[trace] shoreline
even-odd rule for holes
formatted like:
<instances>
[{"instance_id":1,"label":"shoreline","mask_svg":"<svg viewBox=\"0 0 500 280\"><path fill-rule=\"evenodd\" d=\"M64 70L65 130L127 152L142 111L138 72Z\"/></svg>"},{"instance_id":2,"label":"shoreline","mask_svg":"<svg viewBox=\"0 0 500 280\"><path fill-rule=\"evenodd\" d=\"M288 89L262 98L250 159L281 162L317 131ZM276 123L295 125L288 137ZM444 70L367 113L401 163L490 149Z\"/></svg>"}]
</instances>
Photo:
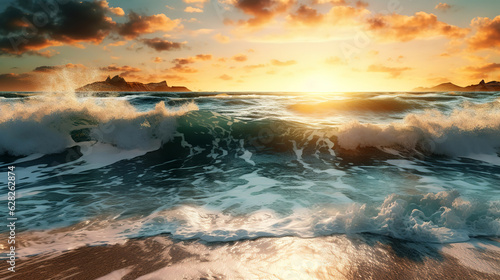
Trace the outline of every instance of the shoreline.
<instances>
[{"instance_id":1,"label":"shoreline","mask_svg":"<svg viewBox=\"0 0 500 280\"><path fill-rule=\"evenodd\" d=\"M229 242L220 242L206 245L196 241L174 241L166 235L129 240L123 244L83 247L60 253L27 257L16 260L16 273L7 271L8 264L4 261L0 266L0 278L5 279L133 279L196 279L214 277L218 279L250 278L261 277L265 279L332 279L444 279L498 279L500 275L500 240L487 238L477 238L465 243L433 244L410 242L369 234L357 234L352 236L342 235L310 238L288 237L265 237L253 240Z\"/></svg>"}]
</instances>

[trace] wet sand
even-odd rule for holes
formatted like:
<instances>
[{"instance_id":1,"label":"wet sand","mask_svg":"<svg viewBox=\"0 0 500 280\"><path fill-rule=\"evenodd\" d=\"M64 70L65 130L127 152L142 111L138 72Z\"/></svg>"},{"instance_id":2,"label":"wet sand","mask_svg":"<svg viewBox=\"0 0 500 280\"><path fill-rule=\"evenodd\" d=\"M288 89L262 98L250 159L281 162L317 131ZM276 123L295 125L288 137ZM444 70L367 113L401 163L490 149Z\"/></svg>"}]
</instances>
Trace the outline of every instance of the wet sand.
<instances>
[{"instance_id":1,"label":"wet sand","mask_svg":"<svg viewBox=\"0 0 500 280\"><path fill-rule=\"evenodd\" d=\"M159 236L142 239L129 240L124 244L84 247L58 254L35 256L19 259L16 263L16 273L9 272L7 263L2 261L0 273L1 279L99 279L196 279L389 279L500 279L500 243L496 240L485 239L462 243L443 245L407 242L385 237L369 235L359 235L351 236L340 235L305 239L294 237L268 238L227 243L205 244L195 241L174 242L167 236Z\"/></svg>"}]
</instances>

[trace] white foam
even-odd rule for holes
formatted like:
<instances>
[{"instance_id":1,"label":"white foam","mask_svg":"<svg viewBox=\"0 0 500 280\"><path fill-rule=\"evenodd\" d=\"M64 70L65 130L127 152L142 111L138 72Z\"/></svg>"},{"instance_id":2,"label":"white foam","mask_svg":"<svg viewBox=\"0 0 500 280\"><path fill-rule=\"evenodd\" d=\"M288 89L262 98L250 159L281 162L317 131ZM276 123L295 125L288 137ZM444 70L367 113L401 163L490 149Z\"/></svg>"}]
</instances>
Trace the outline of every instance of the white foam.
<instances>
[{"instance_id":1,"label":"white foam","mask_svg":"<svg viewBox=\"0 0 500 280\"><path fill-rule=\"evenodd\" d=\"M491 154L496 156L496 150L500 145L500 100L484 104L463 103L461 107L448 114L433 110L429 110L423 113L407 115L402 123L392 123L388 125L368 124L362 124L358 122L352 122L339 128L338 141L340 146L345 149L353 149L366 147L393 148L408 150L418 150L430 153L447 155L451 156L478 157L484 159L486 154L491 156L486 159L491 163L498 164L498 160L493 160Z\"/></svg>"},{"instance_id":2,"label":"white foam","mask_svg":"<svg viewBox=\"0 0 500 280\"><path fill-rule=\"evenodd\" d=\"M71 131L87 128L92 128L91 136L99 142L111 144L123 149L131 149L156 147L172 138L175 131L175 117L198 108L195 104L189 103L178 108L167 109L163 101L158 103L153 110L145 112L139 112L125 100L109 100L93 98L78 99L72 94L47 94L34 99L29 99L24 102L10 104L0 103L0 153L8 152L13 155L47 154L60 152L70 146L75 144L71 137Z\"/></svg>"}]
</instances>

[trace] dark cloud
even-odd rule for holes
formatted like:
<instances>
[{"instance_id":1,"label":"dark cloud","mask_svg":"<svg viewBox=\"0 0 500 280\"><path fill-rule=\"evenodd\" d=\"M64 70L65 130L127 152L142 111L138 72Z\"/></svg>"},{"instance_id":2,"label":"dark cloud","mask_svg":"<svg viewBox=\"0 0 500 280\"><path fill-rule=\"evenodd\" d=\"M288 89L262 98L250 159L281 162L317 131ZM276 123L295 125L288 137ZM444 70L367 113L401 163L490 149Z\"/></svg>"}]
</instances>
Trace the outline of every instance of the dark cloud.
<instances>
[{"instance_id":1,"label":"dark cloud","mask_svg":"<svg viewBox=\"0 0 500 280\"><path fill-rule=\"evenodd\" d=\"M45 72L43 73L49 72L53 72L61 68L57 66L40 66L38 67L37 67L32 71L37 72Z\"/></svg>"},{"instance_id":2,"label":"dark cloud","mask_svg":"<svg viewBox=\"0 0 500 280\"><path fill-rule=\"evenodd\" d=\"M65 65L45 66L39 66L34 69L33 72L44 73L49 73L61 70L66 68L67 69L72 69L77 68L82 69L86 69L86 67L84 65L80 64L75 64L69 63Z\"/></svg>"},{"instance_id":3,"label":"dark cloud","mask_svg":"<svg viewBox=\"0 0 500 280\"><path fill-rule=\"evenodd\" d=\"M177 42L173 42L156 37L157 38L149 39L142 39L141 41L149 47L154 49L157 51L167 51L179 49L181 48L183 44Z\"/></svg>"},{"instance_id":4,"label":"dark cloud","mask_svg":"<svg viewBox=\"0 0 500 280\"><path fill-rule=\"evenodd\" d=\"M0 14L0 55L10 55L37 54L37 51L52 46L56 46L66 44L76 44L82 42L86 42L98 44L112 31L116 24L106 15L109 11L109 8L103 6L101 1L26 1L16 0Z\"/></svg>"}]
</instances>

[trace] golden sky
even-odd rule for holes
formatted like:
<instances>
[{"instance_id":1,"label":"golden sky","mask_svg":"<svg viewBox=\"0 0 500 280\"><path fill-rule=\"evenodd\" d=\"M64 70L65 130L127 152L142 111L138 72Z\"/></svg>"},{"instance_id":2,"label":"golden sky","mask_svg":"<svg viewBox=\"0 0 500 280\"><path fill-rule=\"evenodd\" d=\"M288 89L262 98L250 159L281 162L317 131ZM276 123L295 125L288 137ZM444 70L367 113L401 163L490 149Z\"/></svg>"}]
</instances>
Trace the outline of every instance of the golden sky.
<instances>
[{"instance_id":1,"label":"golden sky","mask_svg":"<svg viewBox=\"0 0 500 280\"><path fill-rule=\"evenodd\" d=\"M166 80L169 85L185 85L193 91L404 91L420 86L430 86L449 81L462 86L478 83L482 79L500 81L500 2L496 0L471 1L461 0L441 2L437 1L386 0L382 1L316 0L189 0L167 1L100 0L88 1L59 0L48 1L14 0L0 3L0 91L66 90L119 74L128 81L153 82Z\"/></svg>"}]
</instances>

